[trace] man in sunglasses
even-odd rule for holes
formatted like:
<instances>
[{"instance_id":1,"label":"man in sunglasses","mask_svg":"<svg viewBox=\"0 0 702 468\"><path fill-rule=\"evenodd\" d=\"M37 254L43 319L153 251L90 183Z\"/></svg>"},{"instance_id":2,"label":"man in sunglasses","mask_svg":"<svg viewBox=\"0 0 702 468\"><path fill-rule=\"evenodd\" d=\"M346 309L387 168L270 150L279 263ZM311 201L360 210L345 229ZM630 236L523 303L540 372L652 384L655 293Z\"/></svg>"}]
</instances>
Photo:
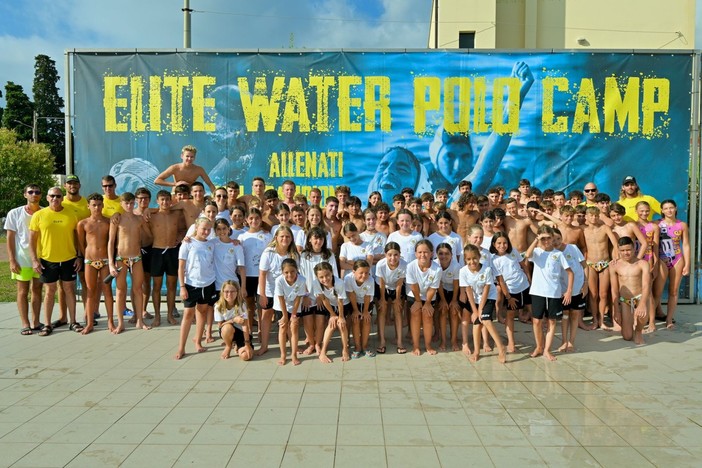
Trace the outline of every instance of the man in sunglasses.
<instances>
[{"instance_id":1,"label":"man in sunglasses","mask_svg":"<svg viewBox=\"0 0 702 468\"><path fill-rule=\"evenodd\" d=\"M101 180L103 195L103 201L104 205L102 213L104 217L110 218L117 213L124 213L119 196L116 193L116 179L111 175L105 175Z\"/></svg>"},{"instance_id":2,"label":"man in sunglasses","mask_svg":"<svg viewBox=\"0 0 702 468\"><path fill-rule=\"evenodd\" d=\"M597 206L595 198L599 192L596 186L593 182L589 182L584 186L583 191L585 198L584 204L588 207L593 206Z\"/></svg>"},{"instance_id":3,"label":"man in sunglasses","mask_svg":"<svg viewBox=\"0 0 702 468\"><path fill-rule=\"evenodd\" d=\"M12 279L17 281L17 305L22 325L21 335L32 335L34 331L39 331L43 326L40 322L41 294L42 284L39 280L39 274L34 271L32 267L29 245L30 240L29 227L32 215L40 209L39 202L41 198L41 188L35 184L29 184L24 189L24 196L27 201L26 205L15 208L8 212L4 226L7 233L7 249ZM32 324L30 326L29 315L29 295L31 289Z\"/></svg>"},{"instance_id":4,"label":"man in sunglasses","mask_svg":"<svg viewBox=\"0 0 702 468\"><path fill-rule=\"evenodd\" d=\"M64 293L70 321L70 329L76 332L81 332L84 328L76 322L76 296L74 288L77 273L80 269L83 259L77 256L76 228L78 220L73 212L63 207L62 203L63 195L60 187L53 187L48 190L47 199L49 206L38 211L32 215L29 228L30 232L30 255L34 271L40 275L40 281L45 285L44 310L46 323L39 332L39 336L49 336L53 330L51 319L59 278ZM41 246L40 257L38 246Z\"/></svg>"}]
</instances>

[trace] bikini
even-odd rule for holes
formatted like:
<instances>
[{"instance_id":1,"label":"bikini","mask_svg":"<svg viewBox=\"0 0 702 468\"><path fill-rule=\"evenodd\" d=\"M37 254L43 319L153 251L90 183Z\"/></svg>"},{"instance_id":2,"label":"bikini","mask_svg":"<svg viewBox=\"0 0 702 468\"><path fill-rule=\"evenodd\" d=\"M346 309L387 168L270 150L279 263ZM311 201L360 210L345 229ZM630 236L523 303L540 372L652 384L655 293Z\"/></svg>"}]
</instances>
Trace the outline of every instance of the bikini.
<instances>
[{"instance_id":1,"label":"bikini","mask_svg":"<svg viewBox=\"0 0 702 468\"><path fill-rule=\"evenodd\" d=\"M673 224L669 225L663 220L659 221L660 235L659 255L661 260L665 263L668 269L673 269L678 262L683 258L682 251L682 240L683 226L682 221L676 220Z\"/></svg>"}]
</instances>

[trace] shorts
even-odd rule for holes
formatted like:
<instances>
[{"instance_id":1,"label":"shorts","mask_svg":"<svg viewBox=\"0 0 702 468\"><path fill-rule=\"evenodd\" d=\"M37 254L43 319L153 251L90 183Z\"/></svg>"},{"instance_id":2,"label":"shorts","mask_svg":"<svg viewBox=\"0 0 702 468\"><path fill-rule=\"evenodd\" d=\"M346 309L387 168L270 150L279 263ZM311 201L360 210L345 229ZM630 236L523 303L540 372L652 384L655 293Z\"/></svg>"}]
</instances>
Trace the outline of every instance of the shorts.
<instances>
[{"instance_id":1,"label":"shorts","mask_svg":"<svg viewBox=\"0 0 702 468\"><path fill-rule=\"evenodd\" d=\"M572 310L577 311L581 311L585 309L587 304L586 298L581 294L571 296L571 301L568 305L564 305L563 308L564 311Z\"/></svg>"},{"instance_id":2,"label":"shorts","mask_svg":"<svg viewBox=\"0 0 702 468\"><path fill-rule=\"evenodd\" d=\"M447 303L451 303L452 299L453 299L454 291L448 291L444 289L443 292L444 292L444 296L446 300Z\"/></svg>"},{"instance_id":3,"label":"shorts","mask_svg":"<svg viewBox=\"0 0 702 468\"><path fill-rule=\"evenodd\" d=\"M219 334L222 339L222 328L225 326L231 326L234 330L233 343L235 343L238 348L245 347L245 337L244 333L241 329L236 327L232 323L227 323L219 327ZM249 336L249 341L251 341L251 336Z\"/></svg>"},{"instance_id":4,"label":"shorts","mask_svg":"<svg viewBox=\"0 0 702 468\"><path fill-rule=\"evenodd\" d=\"M385 288L385 295L386 301L393 301L397 299L398 293L397 289L393 289ZM376 283L375 300L380 302L380 287ZM400 300L406 300L407 296L403 287L400 292Z\"/></svg>"},{"instance_id":5,"label":"shorts","mask_svg":"<svg viewBox=\"0 0 702 468\"><path fill-rule=\"evenodd\" d=\"M180 245L179 246L164 249L153 247L151 250L150 272L152 277L162 277L164 273L168 276L178 276L178 253Z\"/></svg>"},{"instance_id":6,"label":"shorts","mask_svg":"<svg viewBox=\"0 0 702 468\"><path fill-rule=\"evenodd\" d=\"M491 299L487 299L482 312L480 316L480 320L479 320L474 324L479 324L482 322L486 322L490 321L490 322L494 320L494 316L496 305L496 301Z\"/></svg>"},{"instance_id":7,"label":"shorts","mask_svg":"<svg viewBox=\"0 0 702 468\"><path fill-rule=\"evenodd\" d=\"M353 308L351 303L349 302L350 303L344 305L344 317L346 317L350 316L353 312ZM371 302L369 306L369 314L372 315L372 313L373 303ZM357 304L357 307L359 311L363 311L363 304Z\"/></svg>"},{"instance_id":8,"label":"shorts","mask_svg":"<svg viewBox=\"0 0 702 468\"><path fill-rule=\"evenodd\" d=\"M60 280L66 282L75 281L77 276L75 269L75 258L65 261L56 263L41 259L40 260L43 269L40 278L41 283L54 283Z\"/></svg>"},{"instance_id":9,"label":"shorts","mask_svg":"<svg viewBox=\"0 0 702 468\"><path fill-rule=\"evenodd\" d=\"M532 314L533 318L540 320L545 317L550 320L558 320L562 318L563 310L562 298L549 298L533 295L531 296L532 302Z\"/></svg>"},{"instance_id":10,"label":"shorts","mask_svg":"<svg viewBox=\"0 0 702 468\"><path fill-rule=\"evenodd\" d=\"M516 309L509 309L508 302L505 297L504 301L505 307L509 310L518 310L522 309L527 305L531 305L531 297L528 293L528 288L523 291L516 293L510 293L511 297L517 300Z\"/></svg>"},{"instance_id":11,"label":"shorts","mask_svg":"<svg viewBox=\"0 0 702 468\"><path fill-rule=\"evenodd\" d=\"M150 274L151 270L152 258L152 246L146 246L141 248L141 253L143 268L145 274Z\"/></svg>"},{"instance_id":12,"label":"shorts","mask_svg":"<svg viewBox=\"0 0 702 468\"><path fill-rule=\"evenodd\" d=\"M40 278L40 275L34 271L33 267L21 267L21 272L18 274L11 272L10 278L14 280L25 282L35 279Z\"/></svg>"},{"instance_id":13,"label":"shorts","mask_svg":"<svg viewBox=\"0 0 702 468\"><path fill-rule=\"evenodd\" d=\"M407 304L408 308L411 308L412 306L416 301L414 297L409 297L408 295L407 300ZM436 295L434 299L431 303L432 307L436 307L438 301L437 300Z\"/></svg>"},{"instance_id":14,"label":"shorts","mask_svg":"<svg viewBox=\"0 0 702 468\"><path fill-rule=\"evenodd\" d=\"M320 315L330 319L331 315L330 312L323 306L319 306L314 307L314 312L315 316L316 316ZM338 311L336 307L332 306L334 313L338 315Z\"/></svg>"},{"instance_id":15,"label":"shorts","mask_svg":"<svg viewBox=\"0 0 702 468\"><path fill-rule=\"evenodd\" d=\"M316 315L317 306L315 305L316 306L312 306L305 308L301 306L301 310L300 311L297 315L300 317L310 316L312 315Z\"/></svg>"},{"instance_id":16,"label":"shorts","mask_svg":"<svg viewBox=\"0 0 702 468\"><path fill-rule=\"evenodd\" d=\"M247 297L254 298L258 295L258 291L259 279L257 276L247 276L246 287Z\"/></svg>"},{"instance_id":17,"label":"shorts","mask_svg":"<svg viewBox=\"0 0 702 468\"><path fill-rule=\"evenodd\" d=\"M185 287L188 293L188 298L183 301L184 307L189 308L204 304L212 306L216 303L217 293L215 289L215 282L205 287L196 287L186 284Z\"/></svg>"},{"instance_id":18,"label":"shorts","mask_svg":"<svg viewBox=\"0 0 702 468\"><path fill-rule=\"evenodd\" d=\"M262 309L267 309L265 310L272 309L274 304L274 300L273 297L268 297L267 295L266 299L267 301L265 307L262 307Z\"/></svg>"}]
</instances>

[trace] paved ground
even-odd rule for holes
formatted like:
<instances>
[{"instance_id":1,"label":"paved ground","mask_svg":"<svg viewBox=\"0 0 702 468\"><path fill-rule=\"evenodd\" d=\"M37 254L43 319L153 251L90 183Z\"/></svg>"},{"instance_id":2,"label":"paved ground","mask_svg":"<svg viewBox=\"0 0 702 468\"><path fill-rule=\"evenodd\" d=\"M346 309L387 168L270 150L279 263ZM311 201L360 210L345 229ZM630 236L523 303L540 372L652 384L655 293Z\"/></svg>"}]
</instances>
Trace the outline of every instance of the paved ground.
<instances>
[{"instance_id":1,"label":"paved ground","mask_svg":"<svg viewBox=\"0 0 702 468\"><path fill-rule=\"evenodd\" d=\"M702 453L702 307L683 305L675 331L664 330L646 338L647 344L638 348L606 332L579 333L579 353L560 355L554 363L528 357L532 341L530 330L518 323L517 341L525 344L503 367L492 354L472 365L459 353L442 353L437 356L400 356L392 346L387 355L325 365L314 359L304 359L300 366L276 366L277 350L251 363L219 360L220 346L213 346L205 353L174 362L178 328L170 327L144 332L131 329L117 337L107 334L103 318L99 331L83 338L61 327L51 337L20 336L14 304L0 304L0 466L53 466L225 466L390 467L521 466L698 466Z\"/></svg>"}]
</instances>

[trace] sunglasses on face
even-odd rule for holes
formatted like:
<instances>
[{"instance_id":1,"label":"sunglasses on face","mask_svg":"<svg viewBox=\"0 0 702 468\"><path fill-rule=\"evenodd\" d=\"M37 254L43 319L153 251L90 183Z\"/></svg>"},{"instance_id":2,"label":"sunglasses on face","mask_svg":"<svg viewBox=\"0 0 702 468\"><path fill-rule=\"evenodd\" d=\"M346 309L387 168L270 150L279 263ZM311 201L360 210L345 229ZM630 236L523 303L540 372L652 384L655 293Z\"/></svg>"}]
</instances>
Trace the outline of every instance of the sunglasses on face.
<instances>
[{"instance_id":1,"label":"sunglasses on face","mask_svg":"<svg viewBox=\"0 0 702 468\"><path fill-rule=\"evenodd\" d=\"M64 196L60 194L49 194L48 197L52 199L55 198L61 198Z\"/></svg>"},{"instance_id":2,"label":"sunglasses on face","mask_svg":"<svg viewBox=\"0 0 702 468\"><path fill-rule=\"evenodd\" d=\"M28 190L26 193L30 195L41 195L41 191L39 190Z\"/></svg>"}]
</instances>

